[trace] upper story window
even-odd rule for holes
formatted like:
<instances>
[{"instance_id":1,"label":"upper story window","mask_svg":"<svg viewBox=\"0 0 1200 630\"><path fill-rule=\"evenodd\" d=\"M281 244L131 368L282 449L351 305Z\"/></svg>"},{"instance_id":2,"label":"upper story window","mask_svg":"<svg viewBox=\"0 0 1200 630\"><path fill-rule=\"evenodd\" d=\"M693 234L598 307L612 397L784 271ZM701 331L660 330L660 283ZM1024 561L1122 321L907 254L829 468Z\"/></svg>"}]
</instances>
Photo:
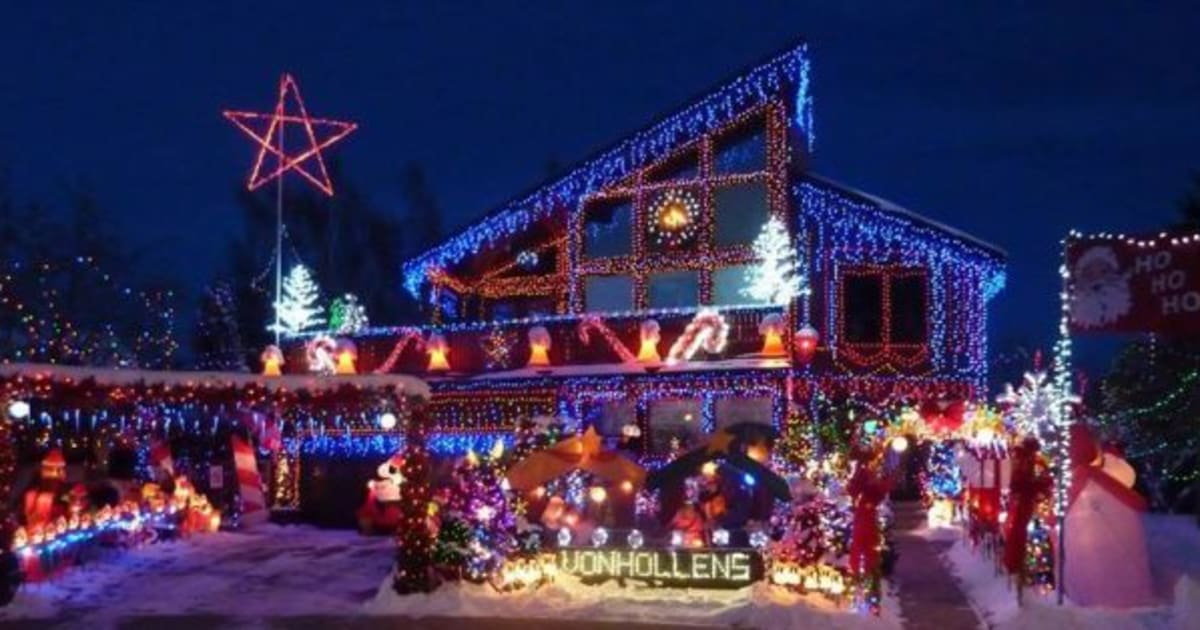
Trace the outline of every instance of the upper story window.
<instances>
[{"instance_id":1,"label":"upper story window","mask_svg":"<svg viewBox=\"0 0 1200 630\"><path fill-rule=\"evenodd\" d=\"M583 249L585 257L596 258L623 256L632 253L633 204L627 200L595 202L586 208L583 229Z\"/></svg>"},{"instance_id":2,"label":"upper story window","mask_svg":"<svg viewBox=\"0 0 1200 630\"><path fill-rule=\"evenodd\" d=\"M928 277L923 269L909 267L866 266L845 268L842 272L838 298L838 312L840 336L844 343L887 346L924 344L928 338Z\"/></svg>"},{"instance_id":3,"label":"upper story window","mask_svg":"<svg viewBox=\"0 0 1200 630\"><path fill-rule=\"evenodd\" d=\"M703 137L584 199L579 222L573 223L571 271L578 276L570 303L573 310L593 311L617 300L599 297L598 291L617 288L613 283L592 283L591 278L621 276L629 279L631 309L745 304L750 301L741 293L747 265L755 263L752 244L770 217L787 215L786 172L787 129L786 106L771 104Z\"/></svg>"}]
</instances>

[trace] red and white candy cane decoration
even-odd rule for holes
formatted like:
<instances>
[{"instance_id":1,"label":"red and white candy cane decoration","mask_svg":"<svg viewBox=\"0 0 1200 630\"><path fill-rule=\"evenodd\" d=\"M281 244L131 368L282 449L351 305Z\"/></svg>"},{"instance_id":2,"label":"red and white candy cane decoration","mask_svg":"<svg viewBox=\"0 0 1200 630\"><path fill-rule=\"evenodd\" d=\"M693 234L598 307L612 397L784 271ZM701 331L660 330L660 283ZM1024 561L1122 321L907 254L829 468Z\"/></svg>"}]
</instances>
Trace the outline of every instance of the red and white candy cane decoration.
<instances>
[{"instance_id":1,"label":"red and white candy cane decoration","mask_svg":"<svg viewBox=\"0 0 1200 630\"><path fill-rule=\"evenodd\" d=\"M268 518L261 476L258 471L253 447L240 437L233 435L231 442L242 510L241 521L242 525L252 525L266 522Z\"/></svg>"},{"instance_id":2,"label":"red and white candy cane decoration","mask_svg":"<svg viewBox=\"0 0 1200 630\"><path fill-rule=\"evenodd\" d=\"M577 327L577 331L581 341L586 344L590 343L590 334L595 332L602 336L606 343L618 356L623 363L631 363L636 362L636 357L624 344L600 317L593 315L586 315L580 321Z\"/></svg>"},{"instance_id":3,"label":"red and white candy cane decoration","mask_svg":"<svg viewBox=\"0 0 1200 630\"><path fill-rule=\"evenodd\" d=\"M373 372L376 374L381 374L390 373L408 345L412 343L414 348L419 351L423 349L424 343L424 339L419 330L411 328L404 328L401 332L397 341L393 349L385 361L377 368Z\"/></svg>"},{"instance_id":4,"label":"red and white candy cane decoration","mask_svg":"<svg viewBox=\"0 0 1200 630\"><path fill-rule=\"evenodd\" d=\"M684 361L690 360L702 346L708 353L718 353L724 350L728 337L729 326L722 315L716 310L711 308L701 308L669 350L667 364L672 365Z\"/></svg>"}]
</instances>

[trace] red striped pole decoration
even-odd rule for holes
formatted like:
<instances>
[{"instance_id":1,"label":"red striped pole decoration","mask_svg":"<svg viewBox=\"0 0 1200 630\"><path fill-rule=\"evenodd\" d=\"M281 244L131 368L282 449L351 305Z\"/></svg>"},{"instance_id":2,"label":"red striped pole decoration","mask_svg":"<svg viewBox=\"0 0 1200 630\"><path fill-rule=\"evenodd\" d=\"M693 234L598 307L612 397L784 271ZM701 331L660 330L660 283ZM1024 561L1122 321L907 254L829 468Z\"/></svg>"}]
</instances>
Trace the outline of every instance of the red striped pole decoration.
<instances>
[{"instance_id":1,"label":"red striped pole decoration","mask_svg":"<svg viewBox=\"0 0 1200 630\"><path fill-rule=\"evenodd\" d=\"M242 511L240 521L245 527L266 522L268 517L263 489L262 479L259 473L253 447L235 434L232 438L232 447Z\"/></svg>"}]
</instances>

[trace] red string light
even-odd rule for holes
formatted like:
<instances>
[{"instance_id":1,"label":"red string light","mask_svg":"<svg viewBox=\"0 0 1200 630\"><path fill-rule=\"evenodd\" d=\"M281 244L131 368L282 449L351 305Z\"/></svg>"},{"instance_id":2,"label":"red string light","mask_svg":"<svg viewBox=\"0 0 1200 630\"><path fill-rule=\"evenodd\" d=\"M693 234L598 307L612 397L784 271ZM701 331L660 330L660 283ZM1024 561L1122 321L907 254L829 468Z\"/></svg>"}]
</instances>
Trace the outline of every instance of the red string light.
<instances>
[{"instance_id":1,"label":"red string light","mask_svg":"<svg viewBox=\"0 0 1200 630\"><path fill-rule=\"evenodd\" d=\"M291 75L285 73L280 80L277 103L273 112L265 113L229 110L223 112L224 116L260 146L247 186L249 190L254 190L290 171L296 172L328 195L333 195L333 188L321 152L358 128L356 123L310 117L303 101L297 84ZM301 124L309 144L301 152L288 154L279 144L288 123ZM268 173L263 174L263 166L268 153L277 159L276 167ZM290 114L287 110L288 94L293 96L298 113ZM268 120L265 132L260 134L251 125ZM310 160L316 160L316 173L311 172L305 163ZM327 132L323 140L317 141L318 131Z\"/></svg>"}]
</instances>

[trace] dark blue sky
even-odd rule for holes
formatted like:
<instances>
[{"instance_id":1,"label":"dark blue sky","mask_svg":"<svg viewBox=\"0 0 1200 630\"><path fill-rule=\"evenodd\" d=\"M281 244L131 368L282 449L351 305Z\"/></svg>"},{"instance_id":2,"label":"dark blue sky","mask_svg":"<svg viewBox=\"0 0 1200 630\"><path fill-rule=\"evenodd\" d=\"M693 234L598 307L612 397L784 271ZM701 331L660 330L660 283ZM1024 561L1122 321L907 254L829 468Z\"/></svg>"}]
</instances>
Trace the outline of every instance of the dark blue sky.
<instances>
[{"instance_id":1,"label":"dark blue sky","mask_svg":"<svg viewBox=\"0 0 1200 630\"><path fill-rule=\"evenodd\" d=\"M1200 4L1193 2L1113 3L987 3L909 2L886 8L875 2L555 2L336 3L296 0L286 3L48 3L6 4L0 34L0 158L21 196L50 196L63 180L87 179L131 238L154 245L159 264L196 287L210 278L239 219L231 192L250 167L252 148L219 114L223 108L267 109L280 71L295 73L313 114L356 120L362 128L335 150L354 182L383 204L395 204L399 167L412 159L424 164L453 224L464 223L540 179L551 156L570 163L802 36L810 42L814 60L817 134L815 170L992 241L1010 252L1009 285L993 310L999 339L1044 340L1055 326L1056 242L1067 229L1151 230L1168 221L1200 158Z\"/></svg>"}]
</instances>

